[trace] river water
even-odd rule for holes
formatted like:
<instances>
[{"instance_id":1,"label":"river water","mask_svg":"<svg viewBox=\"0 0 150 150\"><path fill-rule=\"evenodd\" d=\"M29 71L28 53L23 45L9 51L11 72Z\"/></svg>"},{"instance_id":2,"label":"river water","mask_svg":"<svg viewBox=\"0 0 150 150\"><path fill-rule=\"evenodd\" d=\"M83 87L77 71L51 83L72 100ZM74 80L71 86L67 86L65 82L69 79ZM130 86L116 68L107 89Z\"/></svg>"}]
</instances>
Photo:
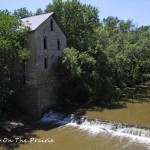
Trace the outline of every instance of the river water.
<instances>
[{"instance_id":1,"label":"river water","mask_svg":"<svg viewBox=\"0 0 150 150\"><path fill-rule=\"evenodd\" d=\"M32 136L26 144L22 144L16 149L25 150L61 150L59 149L66 150L150 150L150 128L145 128L138 126L130 125L122 123L107 121L96 119L89 119L85 117L80 117L72 115L68 115L57 113L52 112L54 111L50 111L44 115L40 121L41 125L45 125L50 128L44 130L39 128L37 131L33 131L32 134L33 136L36 135L33 140Z\"/></svg>"},{"instance_id":2,"label":"river water","mask_svg":"<svg viewBox=\"0 0 150 150\"><path fill-rule=\"evenodd\" d=\"M150 102L145 102L143 103L139 103L133 104L129 103L126 108L111 110L105 110L101 112L97 111L88 111L85 113L89 118L82 116L68 115L64 113L57 113L51 110L42 117L39 122L35 124L31 130L25 129L25 132L22 131L18 134L17 132L11 136L11 139L19 138L21 139L17 139L17 142L10 143L10 141L5 142L1 141L4 144L0 144L0 149L27 150L150 150L150 117L148 117L150 113ZM5 140L10 140L9 135L3 138L9 138ZM90 119L92 118L99 118L97 119ZM20 140L27 140L25 141L18 141ZM114 121L107 121L112 120Z\"/></svg>"}]
</instances>

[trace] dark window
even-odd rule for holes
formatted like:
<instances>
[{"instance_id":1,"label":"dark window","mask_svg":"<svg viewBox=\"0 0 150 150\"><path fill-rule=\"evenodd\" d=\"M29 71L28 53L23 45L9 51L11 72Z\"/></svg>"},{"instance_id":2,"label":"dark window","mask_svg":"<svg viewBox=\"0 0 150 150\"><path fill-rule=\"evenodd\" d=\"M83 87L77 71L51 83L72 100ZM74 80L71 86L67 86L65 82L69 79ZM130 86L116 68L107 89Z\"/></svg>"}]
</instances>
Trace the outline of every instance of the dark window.
<instances>
[{"instance_id":1,"label":"dark window","mask_svg":"<svg viewBox=\"0 0 150 150\"><path fill-rule=\"evenodd\" d=\"M52 21L51 19L50 24L51 31L53 31L53 19Z\"/></svg>"},{"instance_id":2,"label":"dark window","mask_svg":"<svg viewBox=\"0 0 150 150\"><path fill-rule=\"evenodd\" d=\"M60 50L60 39L57 39L57 49Z\"/></svg>"},{"instance_id":3,"label":"dark window","mask_svg":"<svg viewBox=\"0 0 150 150\"><path fill-rule=\"evenodd\" d=\"M26 66L26 61L24 59L22 62L23 72L25 72Z\"/></svg>"},{"instance_id":4,"label":"dark window","mask_svg":"<svg viewBox=\"0 0 150 150\"><path fill-rule=\"evenodd\" d=\"M60 55L59 57L58 55L58 61L62 60L61 59Z\"/></svg>"},{"instance_id":5,"label":"dark window","mask_svg":"<svg viewBox=\"0 0 150 150\"><path fill-rule=\"evenodd\" d=\"M43 37L43 39L44 49L47 49L47 37Z\"/></svg>"},{"instance_id":6,"label":"dark window","mask_svg":"<svg viewBox=\"0 0 150 150\"><path fill-rule=\"evenodd\" d=\"M44 58L44 67L45 69L48 68L48 58Z\"/></svg>"},{"instance_id":7,"label":"dark window","mask_svg":"<svg viewBox=\"0 0 150 150\"><path fill-rule=\"evenodd\" d=\"M26 77L24 73L23 75L23 85L27 84L26 83Z\"/></svg>"},{"instance_id":8,"label":"dark window","mask_svg":"<svg viewBox=\"0 0 150 150\"><path fill-rule=\"evenodd\" d=\"M26 81L25 71L26 67L26 63L24 59L22 63L23 67L23 85L25 85Z\"/></svg>"}]
</instances>

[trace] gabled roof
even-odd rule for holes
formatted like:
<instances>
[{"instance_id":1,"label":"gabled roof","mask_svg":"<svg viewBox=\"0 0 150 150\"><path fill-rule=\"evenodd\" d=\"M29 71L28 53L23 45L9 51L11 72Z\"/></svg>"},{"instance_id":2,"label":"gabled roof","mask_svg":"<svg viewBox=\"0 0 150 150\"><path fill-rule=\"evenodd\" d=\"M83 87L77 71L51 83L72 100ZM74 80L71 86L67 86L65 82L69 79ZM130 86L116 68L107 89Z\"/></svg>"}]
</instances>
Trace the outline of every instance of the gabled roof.
<instances>
[{"instance_id":1,"label":"gabled roof","mask_svg":"<svg viewBox=\"0 0 150 150\"><path fill-rule=\"evenodd\" d=\"M41 15L33 16L26 18L21 19L21 20L23 23L23 25L30 27L30 31L34 31L35 30L47 19L53 14L53 12L51 13L43 14Z\"/></svg>"},{"instance_id":2,"label":"gabled roof","mask_svg":"<svg viewBox=\"0 0 150 150\"><path fill-rule=\"evenodd\" d=\"M51 16L53 17L60 28L65 35L66 35L66 33L64 29L61 25L59 21L58 20L58 19L54 13L55 12L50 12L52 13L43 14L35 16L33 16L26 18L21 19L22 22L24 26L30 27L30 31L34 31L35 30L45 21Z\"/></svg>"}]
</instances>

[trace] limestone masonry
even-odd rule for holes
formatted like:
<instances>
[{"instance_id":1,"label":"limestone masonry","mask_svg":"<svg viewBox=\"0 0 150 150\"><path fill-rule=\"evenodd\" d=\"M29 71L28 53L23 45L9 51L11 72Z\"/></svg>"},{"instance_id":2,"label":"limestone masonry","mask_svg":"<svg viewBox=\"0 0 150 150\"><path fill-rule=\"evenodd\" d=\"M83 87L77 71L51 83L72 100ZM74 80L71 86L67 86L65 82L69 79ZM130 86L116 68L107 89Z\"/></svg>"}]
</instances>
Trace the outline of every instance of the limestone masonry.
<instances>
[{"instance_id":1,"label":"limestone masonry","mask_svg":"<svg viewBox=\"0 0 150 150\"><path fill-rule=\"evenodd\" d=\"M54 13L47 13L49 14L44 14L40 15L22 19L23 24L30 27L30 31L27 38L27 42L25 44L25 48L26 48L31 51L31 55L23 69L22 74L22 85L18 86L18 90L17 97L19 106L30 115L33 116L39 115L46 111L49 108L57 104L56 98L57 100L57 95L55 94L55 90L57 87L58 81L55 76L55 74L52 69L52 65L56 62L57 62L60 56L62 56L63 51L66 46L66 36L65 32L57 18Z\"/></svg>"}]
</instances>

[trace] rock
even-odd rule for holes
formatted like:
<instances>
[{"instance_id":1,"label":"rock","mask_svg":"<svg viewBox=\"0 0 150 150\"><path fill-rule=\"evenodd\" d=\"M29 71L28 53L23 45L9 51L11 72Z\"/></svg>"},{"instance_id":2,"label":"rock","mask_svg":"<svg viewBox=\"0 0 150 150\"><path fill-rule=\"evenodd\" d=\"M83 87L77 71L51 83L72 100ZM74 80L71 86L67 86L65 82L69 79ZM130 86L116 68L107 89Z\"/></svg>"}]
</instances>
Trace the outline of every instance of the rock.
<instances>
[{"instance_id":1,"label":"rock","mask_svg":"<svg viewBox=\"0 0 150 150\"><path fill-rule=\"evenodd\" d=\"M5 124L0 126L1 129L5 131L10 132L14 129L18 127L22 127L24 125L20 122L18 123L16 122L8 122L10 123L5 123Z\"/></svg>"}]
</instances>

